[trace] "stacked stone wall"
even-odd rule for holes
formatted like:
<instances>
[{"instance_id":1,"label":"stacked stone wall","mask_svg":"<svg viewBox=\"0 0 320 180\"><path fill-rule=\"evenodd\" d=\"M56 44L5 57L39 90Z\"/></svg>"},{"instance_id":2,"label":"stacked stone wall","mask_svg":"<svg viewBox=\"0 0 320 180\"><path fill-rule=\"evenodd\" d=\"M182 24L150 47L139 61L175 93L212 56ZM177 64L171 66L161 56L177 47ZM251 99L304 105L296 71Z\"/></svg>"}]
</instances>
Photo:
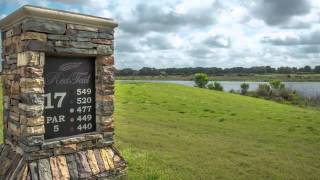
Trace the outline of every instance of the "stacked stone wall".
<instances>
[{"instance_id":1,"label":"stacked stone wall","mask_svg":"<svg viewBox=\"0 0 320 180\"><path fill-rule=\"evenodd\" d=\"M114 30L111 28L99 28L70 23L49 20L38 18L26 18L21 22L2 32L2 57L4 61L2 65L3 101L4 108L3 113L4 141L6 146L1 149L8 151L8 148L15 152L16 156L20 156L21 161L29 163L28 169L26 174L30 174L31 170L40 172L39 166L44 166L50 162L52 157L57 157L59 162L59 156L68 161L68 155L77 154L74 158L85 158L84 162L93 158L91 151L98 149L108 149L105 151L101 151L102 158L118 157L112 159L112 164L121 164L121 166L111 166L120 170L126 167L123 159L117 151L113 148L114 126L113 122L114 100L114 65L113 48ZM97 128L96 132L82 134L70 137L66 137L47 140L44 139L46 121L43 115L44 109L44 78L43 67L48 56L95 57L95 64L96 112L96 120ZM92 165L90 173L104 172ZM9 163L4 163L4 169L8 169L13 164ZM8 174L8 171L2 170L6 172L0 172L0 178ZM12 161L12 159L3 157L3 152L1 156L6 161ZM74 168L69 157L70 163L69 170ZM50 165L52 171L54 163ZM77 165L79 171L81 166ZM110 167L105 171L111 170ZM61 167L65 165L60 163ZM84 153L83 157L80 155Z\"/></svg>"}]
</instances>

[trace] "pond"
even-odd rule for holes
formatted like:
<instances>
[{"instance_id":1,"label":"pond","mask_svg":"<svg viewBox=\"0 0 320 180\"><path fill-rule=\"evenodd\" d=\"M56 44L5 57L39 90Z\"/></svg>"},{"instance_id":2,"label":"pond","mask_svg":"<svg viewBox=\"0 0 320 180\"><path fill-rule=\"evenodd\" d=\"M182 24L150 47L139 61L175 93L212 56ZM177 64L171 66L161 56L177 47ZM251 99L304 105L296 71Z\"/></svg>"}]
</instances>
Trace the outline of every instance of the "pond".
<instances>
[{"instance_id":1,"label":"pond","mask_svg":"<svg viewBox=\"0 0 320 180\"><path fill-rule=\"evenodd\" d=\"M297 91L299 94L305 97L313 97L320 96L320 82L284 82L287 88ZM146 82L167 83L171 83L194 87L194 82L192 81L181 81L167 80L169 81L161 80L118 80L121 82ZM244 82L238 81L219 81L223 87L225 92L226 91L234 90L236 91L240 91L240 84ZM250 86L249 90L255 90L257 89L259 84L265 84L268 82L247 82Z\"/></svg>"}]
</instances>

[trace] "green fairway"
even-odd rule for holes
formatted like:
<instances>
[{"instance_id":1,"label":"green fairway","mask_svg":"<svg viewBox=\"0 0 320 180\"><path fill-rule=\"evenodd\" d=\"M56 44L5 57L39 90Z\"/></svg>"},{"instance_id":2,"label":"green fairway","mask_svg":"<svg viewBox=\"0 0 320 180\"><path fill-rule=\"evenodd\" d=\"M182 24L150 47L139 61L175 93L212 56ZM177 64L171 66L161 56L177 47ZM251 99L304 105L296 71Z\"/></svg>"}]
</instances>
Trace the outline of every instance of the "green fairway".
<instances>
[{"instance_id":1,"label":"green fairway","mask_svg":"<svg viewBox=\"0 0 320 180\"><path fill-rule=\"evenodd\" d=\"M320 175L320 112L313 110L305 109L284 105L269 101L232 94L170 84L132 83L128 84L118 83L116 87L116 112L115 116L116 128L116 143L129 163L129 179L201 179L205 180L210 179L318 179Z\"/></svg>"}]
</instances>

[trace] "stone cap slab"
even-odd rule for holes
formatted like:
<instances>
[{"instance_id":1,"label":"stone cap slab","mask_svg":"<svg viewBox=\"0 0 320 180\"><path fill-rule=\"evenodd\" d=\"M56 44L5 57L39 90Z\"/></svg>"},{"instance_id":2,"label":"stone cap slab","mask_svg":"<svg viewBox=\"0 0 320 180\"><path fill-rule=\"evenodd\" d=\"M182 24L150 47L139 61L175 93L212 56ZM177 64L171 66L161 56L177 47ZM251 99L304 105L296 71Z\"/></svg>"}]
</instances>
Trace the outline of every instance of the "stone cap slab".
<instances>
[{"instance_id":1,"label":"stone cap slab","mask_svg":"<svg viewBox=\"0 0 320 180\"><path fill-rule=\"evenodd\" d=\"M88 15L77 13L60 10L56 10L47 8L37 7L38 6L25 5L0 21L0 29L5 30L9 29L9 28L25 19L26 18L34 17L35 18L41 18L45 19L58 21L82 25L93 27L102 28L114 28L118 26L118 25L114 20L107 18L100 17Z\"/></svg>"}]
</instances>

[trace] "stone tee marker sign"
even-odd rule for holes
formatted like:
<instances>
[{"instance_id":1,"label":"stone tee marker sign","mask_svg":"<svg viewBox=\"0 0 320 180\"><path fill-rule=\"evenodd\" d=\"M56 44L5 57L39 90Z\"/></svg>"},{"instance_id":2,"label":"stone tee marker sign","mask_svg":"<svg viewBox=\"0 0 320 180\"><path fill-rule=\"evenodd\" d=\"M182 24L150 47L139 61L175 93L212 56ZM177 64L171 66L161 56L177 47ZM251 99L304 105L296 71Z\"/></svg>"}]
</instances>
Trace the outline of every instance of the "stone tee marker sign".
<instances>
[{"instance_id":1,"label":"stone tee marker sign","mask_svg":"<svg viewBox=\"0 0 320 180\"><path fill-rule=\"evenodd\" d=\"M51 57L47 58L44 67L44 83L45 81L44 90L44 106L45 128L45 139L50 139L52 138L69 136L88 132L92 132L96 130L95 111L95 87L94 83L95 77L95 68L94 59L82 58L70 58Z\"/></svg>"},{"instance_id":2,"label":"stone tee marker sign","mask_svg":"<svg viewBox=\"0 0 320 180\"><path fill-rule=\"evenodd\" d=\"M0 25L2 40L2 52L3 120L4 144L0 145L0 179L62 180L67 179L126 179L127 169L127 163L113 145L114 127L113 121L114 103L114 62L113 51L114 29L118 25L111 19L31 6L24 6L0 21Z\"/></svg>"}]
</instances>

